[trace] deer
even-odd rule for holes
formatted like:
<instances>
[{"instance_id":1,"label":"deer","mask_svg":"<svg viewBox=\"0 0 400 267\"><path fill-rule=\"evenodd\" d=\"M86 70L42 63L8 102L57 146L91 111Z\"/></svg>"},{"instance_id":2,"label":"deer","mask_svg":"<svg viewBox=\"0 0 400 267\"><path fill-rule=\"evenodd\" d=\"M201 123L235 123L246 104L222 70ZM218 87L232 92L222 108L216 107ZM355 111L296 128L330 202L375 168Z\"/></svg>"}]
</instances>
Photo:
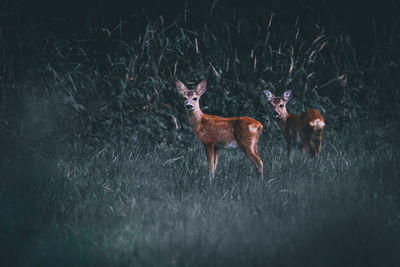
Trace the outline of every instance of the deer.
<instances>
[{"instance_id":1,"label":"deer","mask_svg":"<svg viewBox=\"0 0 400 267\"><path fill-rule=\"evenodd\" d=\"M187 111L188 117L196 138L203 144L206 154L209 172L210 184L214 177L218 161L218 152L222 149L233 149L240 148L255 166L260 176L261 180L263 179L263 163L259 156L257 147L259 139L263 126L259 121L249 117L222 117L203 113L199 104L200 97L205 93L207 82L204 80L200 82L194 90L189 90L181 81L176 80L176 88L178 93L184 97L184 105Z\"/></svg>"},{"instance_id":2,"label":"deer","mask_svg":"<svg viewBox=\"0 0 400 267\"><path fill-rule=\"evenodd\" d=\"M283 133L283 135L287 143L287 153L290 158L292 146L296 144L299 138L302 144L302 148L304 152L309 152L311 156L315 156L319 157L321 151L322 141L322 135L325 125L325 121L320 112L315 109L309 109L303 113L299 114L290 114L287 112L286 105L291 98L292 94L291 90L285 91L282 97L276 97L269 90L264 90L265 96L272 107L272 114L276 119Z\"/></svg>"}]
</instances>

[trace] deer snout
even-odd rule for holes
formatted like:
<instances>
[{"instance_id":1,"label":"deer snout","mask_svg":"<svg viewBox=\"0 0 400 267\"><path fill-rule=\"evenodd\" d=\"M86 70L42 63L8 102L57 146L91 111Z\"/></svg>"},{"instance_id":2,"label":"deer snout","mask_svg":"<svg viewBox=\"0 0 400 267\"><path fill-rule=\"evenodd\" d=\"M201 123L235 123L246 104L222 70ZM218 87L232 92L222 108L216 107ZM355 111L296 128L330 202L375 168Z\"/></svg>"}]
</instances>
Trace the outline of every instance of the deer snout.
<instances>
[{"instance_id":1,"label":"deer snout","mask_svg":"<svg viewBox=\"0 0 400 267\"><path fill-rule=\"evenodd\" d=\"M273 117L277 118L279 115L277 111L273 111Z\"/></svg>"},{"instance_id":2,"label":"deer snout","mask_svg":"<svg viewBox=\"0 0 400 267\"><path fill-rule=\"evenodd\" d=\"M193 105L191 104L186 104L186 109L189 110L193 109Z\"/></svg>"}]
</instances>

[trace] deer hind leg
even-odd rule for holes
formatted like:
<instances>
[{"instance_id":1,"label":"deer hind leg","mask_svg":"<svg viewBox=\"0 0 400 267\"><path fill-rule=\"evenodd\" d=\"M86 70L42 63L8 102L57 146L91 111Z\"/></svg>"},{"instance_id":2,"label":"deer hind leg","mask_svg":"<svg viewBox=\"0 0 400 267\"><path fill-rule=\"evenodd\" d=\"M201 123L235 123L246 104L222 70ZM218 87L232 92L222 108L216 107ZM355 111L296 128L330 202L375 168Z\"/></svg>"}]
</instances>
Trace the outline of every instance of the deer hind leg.
<instances>
[{"instance_id":1,"label":"deer hind leg","mask_svg":"<svg viewBox=\"0 0 400 267\"><path fill-rule=\"evenodd\" d=\"M320 154L322 143L322 130L318 130L316 133L315 139L314 139L316 143L316 155L319 156Z\"/></svg>"},{"instance_id":2,"label":"deer hind leg","mask_svg":"<svg viewBox=\"0 0 400 267\"><path fill-rule=\"evenodd\" d=\"M215 171L214 164L214 146L212 145L205 145L205 149L206 153L208 166L209 172L210 183L213 180Z\"/></svg>"},{"instance_id":3,"label":"deer hind leg","mask_svg":"<svg viewBox=\"0 0 400 267\"><path fill-rule=\"evenodd\" d=\"M258 154L254 148L254 144L250 146L241 146L241 148L253 164L254 164L260 175L261 180L263 180L263 163Z\"/></svg>"},{"instance_id":4,"label":"deer hind leg","mask_svg":"<svg viewBox=\"0 0 400 267\"><path fill-rule=\"evenodd\" d=\"M258 151L258 143L262 128L261 127L260 131L256 137L256 139L254 143L253 144L253 151L257 161L257 163L256 167L260 175L261 180L263 180L263 163L259 156Z\"/></svg>"},{"instance_id":5,"label":"deer hind leg","mask_svg":"<svg viewBox=\"0 0 400 267\"><path fill-rule=\"evenodd\" d=\"M261 180L263 180L263 163L258 154L258 140L259 136L258 136L256 141L253 147L254 156L257 162L256 167L260 175Z\"/></svg>"},{"instance_id":6,"label":"deer hind leg","mask_svg":"<svg viewBox=\"0 0 400 267\"><path fill-rule=\"evenodd\" d=\"M308 151L313 157L316 153L312 140L312 131L311 133L303 131L301 134L302 143L303 147L303 151L306 152Z\"/></svg>"},{"instance_id":7,"label":"deer hind leg","mask_svg":"<svg viewBox=\"0 0 400 267\"><path fill-rule=\"evenodd\" d=\"M256 137L255 142L253 142L253 146L252 148L256 155L257 154L258 156L258 143L261 132L260 131Z\"/></svg>"}]
</instances>

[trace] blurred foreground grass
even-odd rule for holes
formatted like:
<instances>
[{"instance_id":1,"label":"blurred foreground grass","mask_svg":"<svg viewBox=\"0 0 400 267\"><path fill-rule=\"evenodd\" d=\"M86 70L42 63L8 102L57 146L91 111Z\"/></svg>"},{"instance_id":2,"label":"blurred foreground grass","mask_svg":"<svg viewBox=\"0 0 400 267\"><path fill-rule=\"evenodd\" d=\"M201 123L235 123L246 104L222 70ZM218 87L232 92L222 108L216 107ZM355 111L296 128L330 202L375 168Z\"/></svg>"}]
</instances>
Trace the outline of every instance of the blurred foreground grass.
<instances>
[{"instance_id":1,"label":"blurred foreground grass","mask_svg":"<svg viewBox=\"0 0 400 267\"><path fill-rule=\"evenodd\" d=\"M144 153L139 143L125 146L109 145L82 154L83 146L70 146L55 158L41 158L28 149L21 151L26 156L3 165L13 178L2 183L0 197L3 259L11 265L44 266L127 266L300 266L396 266L400 261L398 251L400 247L399 146L395 136L399 134L397 125L370 125L357 124L338 132L326 130L322 155L319 160L309 158L299 151L294 154L292 162L287 162L283 139L263 137L260 143L260 153L265 165L265 181L259 181L251 165L239 151L227 151L222 154L213 185L208 184L206 161L202 147L195 142L185 149L162 145L156 146ZM24 165L27 157L33 157L29 165Z\"/></svg>"}]
</instances>

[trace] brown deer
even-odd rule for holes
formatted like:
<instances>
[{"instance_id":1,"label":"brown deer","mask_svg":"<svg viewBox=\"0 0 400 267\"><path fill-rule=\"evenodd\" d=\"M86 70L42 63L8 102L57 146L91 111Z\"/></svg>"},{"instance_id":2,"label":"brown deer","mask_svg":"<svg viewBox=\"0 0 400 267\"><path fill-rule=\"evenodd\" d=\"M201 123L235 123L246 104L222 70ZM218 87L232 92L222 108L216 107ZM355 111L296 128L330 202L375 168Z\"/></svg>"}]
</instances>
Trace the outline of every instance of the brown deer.
<instances>
[{"instance_id":1,"label":"brown deer","mask_svg":"<svg viewBox=\"0 0 400 267\"><path fill-rule=\"evenodd\" d=\"M291 148L297 141L299 136L303 147L303 151L309 151L312 156L319 156L320 154L322 142L322 134L324 129L325 123L324 119L318 110L314 109L309 109L301 114L289 114L286 109L286 103L291 99L291 90L285 91L282 97L275 97L269 90L264 90L264 93L267 99L272 105L272 111L273 115L277 120L280 127L283 132L284 137L287 143L287 150L288 156L290 156ZM313 143L313 142L315 142L316 148Z\"/></svg>"},{"instance_id":2,"label":"brown deer","mask_svg":"<svg viewBox=\"0 0 400 267\"><path fill-rule=\"evenodd\" d=\"M249 117L234 117L228 118L205 114L200 108L199 104L199 100L206 90L206 81L204 80L199 83L195 90L189 90L181 81L177 80L176 85L177 91L186 98L184 104L188 113L189 120L192 127L197 138L204 146L208 162L210 181L211 182L214 176L218 160L218 151L221 149L229 149L240 148L254 164L260 175L263 180L263 163L258 154L257 148L259 137L263 127L261 123Z\"/></svg>"}]
</instances>

